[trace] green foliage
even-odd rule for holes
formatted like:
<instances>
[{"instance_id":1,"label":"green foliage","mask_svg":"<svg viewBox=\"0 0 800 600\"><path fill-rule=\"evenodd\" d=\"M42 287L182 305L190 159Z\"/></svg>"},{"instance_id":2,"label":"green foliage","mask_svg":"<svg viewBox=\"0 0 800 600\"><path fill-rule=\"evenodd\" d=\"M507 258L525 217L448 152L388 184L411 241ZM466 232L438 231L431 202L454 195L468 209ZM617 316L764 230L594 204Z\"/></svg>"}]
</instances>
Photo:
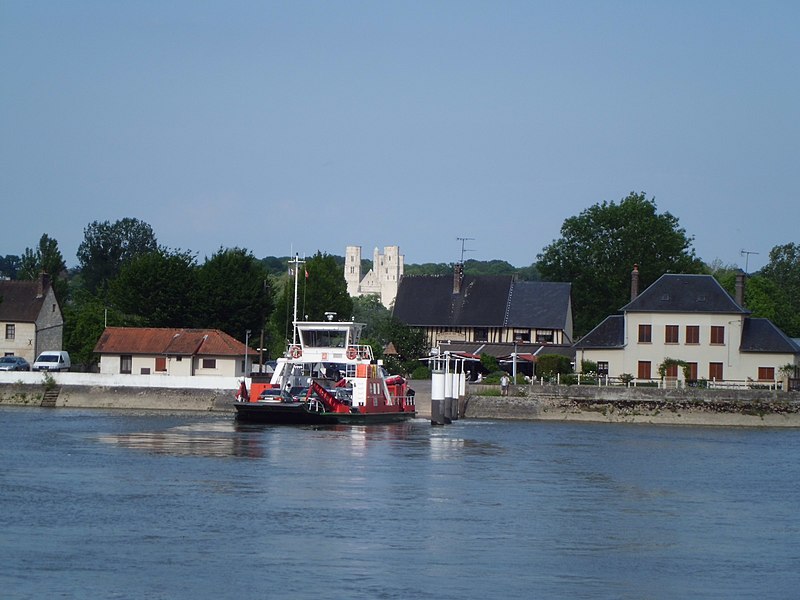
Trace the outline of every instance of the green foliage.
<instances>
[{"instance_id":1,"label":"green foliage","mask_svg":"<svg viewBox=\"0 0 800 600\"><path fill-rule=\"evenodd\" d=\"M559 239L554 241L539 254L537 266L543 280L571 282L576 334L583 335L607 316L615 312L630 301L630 274L634 264L639 265L641 291L665 272L698 273L704 268L691 247L692 240L679 225L678 219L668 212L658 214L655 200L647 200L644 193L632 193L618 203L601 202L564 221Z\"/></svg>"},{"instance_id":2,"label":"green foliage","mask_svg":"<svg viewBox=\"0 0 800 600\"><path fill-rule=\"evenodd\" d=\"M689 381L691 377L691 367L686 361L665 357L662 363L659 364L658 369L659 377L662 378L666 377L666 373L668 368L676 365L682 368L684 380Z\"/></svg>"},{"instance_id":3,"label":"green foliage","mask_svg":"<svg viewBox=\"0 0 800 600\"><path fill-rule=\"evenodd\" d=\"M780 298L776 301L781 308L772 321L790 337L800 337L800 244L791 243L773 247L769 255L771 261L761 270L760 275L770 282L773 286L774 293L780 293Z\"/></svg>"},{"instance_id":4,"label":"green foliage","mask_svg":"<svg viewBox=\"0 0 800 600\"><path fill-rule=\"evenodd\" d=\"M623 373L621 374L620 374L619 378L624 385L627 385L631 383L635 378L632 374L627 373Z\"/></svg>"},{"instance_id":5,"label":"green foliage","mask_svg":"<svg viewBox=\"0 0 800 600\"><path fill-rule=\"evenodd\" d=\"M379 297L375 295L364 295L352 299L354 321L366 324L362 335L372 340L382 348L389 342L389 323L391 319L391 313L380 301Z\"/></svg>"},{"instance_id":6,"label":"green foliage","mask_svg":"<svg viewBox=\"0 0 800 600\"><path fill-rule=\"evenodd\" d=\"M74 292L72 300L64 307L64 323L63 348L69 352L73 365L79 365L84 370L90 370L97 362L98 358L94 353L94 348L106 325L111 326L140 326L141 322L133 316L125 315L115 308L108 305L105 300L91 294L83 289L78 289Z\"/></svg>"},{"instance_id":7,"label":"green foliage","mask_svg":"<svg viewBox=\"0 0 800 600\"><path fill-rule=\"evenodd\" d=\"M193 299L195 327L220 329L237 339L244 340L248 328L253 336L259 335L271 311L274 301L269 286L268 275L262 264L248 251L240 248L220 249L197 270L197 284Z\"/></svg>"},{"instance_id":8,"label":"green foliage","mask_svg":"<svg viewBox=\"0 0 800 600\"><path fill-rule=\"evenodd\" d=\"M539 357L536 364L536 373L538 376L551 377L557 374L567 374L572 372L571 360L568 357L556 354L547 354Z\"/></svg>"},{"instance_id":9,"label":"green foliage","mask_svg":"<svg viewBox=\"0 0 800 600\"><path fill-rule=\"evenodd\" d=\"M420 363L411 373L411 379L418 380L431 379L431 371L429 367Z\"/></svg>"},{"instance_id":10,"label":"green foliage","mask_svg":"<svg viewBox=\"0 0 800 600\"><path fill-rule=\"evenodd\" d=\"M485 353L480 355L480 362L483 370L489 373L500 372L500 367L496 357Z\"/></svg>"},{"instance_id":11,"label":"green foliage","mask_svg":"<svg viewBox=\"0 0 800 600\"><path fill-rule=\"evenodd\" d=\"M198 274L194 255L188 252L172 251L163 248L156 251L136 256L123 265L118 276L109 282L108 301L121 312L139 317L146 326L155 327L188 327L203 320L200 316L195 314L192 291L198 284Z\"/></svg>"},{"instance_id":12,"label":"green foliage","mask_svg":"<svg viewBox=\"0 0 800 600\"><path fill-rule=\"evenodd\" d=\"M597 374L597 363L593 361L589 360L581 360L581 373L586 374L590 373Z\"/></svg>"},{"instance_id":13,"label":"green foliage","mask_svg":"<svg viewBox=\"0 0 800 600\"><path fill-rule=\"evenodd\" d=\"M110 280L117 276L123 265L139 255L156 251L158 248L155 236L150 225L135 218L124 218L113 223L94 221L84 229L84 241L80 244L77 254L84 284L91 293L104 289Z\"/></svg>"},{"instance_id":14,"label":"green foliage","mask_svg":"<svg viewBox=\"0 0 800 600\"><path fill-rule=\"evenodd\" d=\"M17 274L20 280L37 280L41 273L47 273L50 277L52 288L60 305L64 304L67 298L68 286L65 279L67 269L63 256L58 247L57 241L46 234L42 234L36 249L26 248L19 263L19 269Z\"/></svg>"},{"instance_id":15,"label":"green foliage","mask_svg":"<svg viewBox=\"0 0 800 600\"><path fill-rule=\"evenodd\" d=\"M6 277L13 280L17 278L17 274L20 267L20 257L15 255L8 255L4 256L0 256L0 277Z\"/></svg>"}]
</instances>

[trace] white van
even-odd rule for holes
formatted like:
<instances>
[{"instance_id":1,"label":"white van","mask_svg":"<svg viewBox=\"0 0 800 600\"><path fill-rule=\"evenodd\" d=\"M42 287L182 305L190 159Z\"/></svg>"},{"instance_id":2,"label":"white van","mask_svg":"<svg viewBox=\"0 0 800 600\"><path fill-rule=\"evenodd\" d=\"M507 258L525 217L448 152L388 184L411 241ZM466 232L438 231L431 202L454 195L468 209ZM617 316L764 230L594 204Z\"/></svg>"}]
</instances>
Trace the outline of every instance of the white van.
<instances>
[{"instance_id":1,"label":"white van","mask_svg":"<svg viewBox=\"0 0 800 600\"><path fill-rule=\"evenodd\" d=\"M71 366L70 358L68 352L64 351L43 351L36 359L32 366L32 371L68 371Z\"/></svg>"}]
</instances>

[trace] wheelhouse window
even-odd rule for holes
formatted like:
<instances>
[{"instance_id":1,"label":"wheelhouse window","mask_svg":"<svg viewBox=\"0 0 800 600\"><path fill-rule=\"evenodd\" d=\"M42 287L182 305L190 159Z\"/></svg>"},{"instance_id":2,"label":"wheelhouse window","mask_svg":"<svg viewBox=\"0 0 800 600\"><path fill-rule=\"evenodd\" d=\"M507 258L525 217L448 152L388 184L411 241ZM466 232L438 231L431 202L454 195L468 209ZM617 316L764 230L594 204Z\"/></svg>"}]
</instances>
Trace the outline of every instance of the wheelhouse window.
<instances>
[{"instance_id":1,"label":"wheelhouse window","mask_svg":"<svg viewBox=\"0 0 800 600\"><path fill-rule=\"evenodd\" d=\"M719 381L723 380L723 363L719 362L710 362L709 365L709 379Z\"/></svg>"},{"instance_id":2,"label":"wheelhouse window","mask_svg":"<svg viewBox=\"0 0 800 600\"><path fill-rule=\"evenodd\" d=\"M665 344L678 344L679 340L679 325L665 325Z\"/></svg>"},{"instance_id":3,"label":"wheelhouse window","mask_svg":"<svg viewBox=\"0 0 800 600\"><path fill-rule=\"evenodd\" d=\"M639 361L638 364L637 375L638 379L648 380L651 379L651 361Z\"/></svg>"},{"instance_id":4,"label":"wheelhouse window","mask_svg":"<svg viewBox=\"0 0 800 600\"><path fill-rule=\"evenodd\" d=\"M724 326L711 326L710 335L710 343L713 345L724 345L725 341L725 330Z\"/></svg>"},{"instance_id":5,"label":"wheelhouse window","mask_svg":"<svg viewBox=\"0 0 800 600\"><path fill-rule=\"evenodd\" d=\"M699 344L700 340L699 325L687 325L685 332L685 344Z\"/></svg>"},{"instance_id":6,"label":"wheelhouse window","mask_svg":"<svg viewBox=\"0 0 800 600\"><path fill-rule=\"evenodd\" d=\"M775 381L775 371L774 367L758 367L758 381Z\"/></svg>"},{"instance_id":7,"label":"wheelhouse window","mask_svg":"<svg viewBox=\"0 0 800 600\"><path fill-rule=\"evenodd\" d=\"M6 324L5 329L5 339L10 340L14 340L15 338L15 324Z\"/></svg>"},{"instance_id":8,"label":"wheelhouse window","mask_svg":"<svg viewBox=\"0 0 800 600\"><path fill-rule=\"evenodd\" d=\"M648 324L639 324L638 329L638 343L652 343L652 325Z\"/></svg>"},{"instance_id":9,"label":"wheelhouse window","mask_svg":"<svg viewBox=\"0 0 800 600\"><path fill-rule=\"evenodd\" d=\"M120 355L120 374L131 374L132 370L132 355Z\"/></svg>"}]
</instances>

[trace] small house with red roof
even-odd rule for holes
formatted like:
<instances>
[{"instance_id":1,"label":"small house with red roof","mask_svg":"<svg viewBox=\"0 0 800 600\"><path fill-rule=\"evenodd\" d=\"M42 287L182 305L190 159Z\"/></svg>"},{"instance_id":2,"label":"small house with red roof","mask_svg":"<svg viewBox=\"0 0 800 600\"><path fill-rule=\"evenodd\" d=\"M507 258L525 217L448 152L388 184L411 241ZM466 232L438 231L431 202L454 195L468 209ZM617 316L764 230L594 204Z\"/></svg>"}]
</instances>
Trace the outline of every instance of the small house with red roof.
<instances>
[{"instance_id":1,"label":"small house with red roof","mask_svg":"<svg viewBox=\"0 0 800 600\"><path fill-rule=\"evenodd\" d=\"M245 369L245 355L251 360L256 353L228 334L216 329L147 328L125 327L106 327L93 351L100 356L100 372L107 374L126 374L200 376L222 376L241 377Z\"/></svg>"}]
</instances>

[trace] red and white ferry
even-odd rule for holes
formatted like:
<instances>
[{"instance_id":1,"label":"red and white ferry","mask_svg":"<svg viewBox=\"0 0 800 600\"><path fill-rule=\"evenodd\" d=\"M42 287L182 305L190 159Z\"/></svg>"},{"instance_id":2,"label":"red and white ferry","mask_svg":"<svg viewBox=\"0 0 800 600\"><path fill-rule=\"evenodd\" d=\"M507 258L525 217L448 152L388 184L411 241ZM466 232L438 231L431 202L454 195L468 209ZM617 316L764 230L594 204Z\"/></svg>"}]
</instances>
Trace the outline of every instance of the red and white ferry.
<instances>
[{"instance_id":1,"label":"red and white ferry","mask_svg":"<svg viewBox=\"0 0 800 600\"><path fill-rule=\"evenodd\" d=\"M253 377L249 389L245 379L241 383L235 402L238 421L284 424L362 424L400 421L415 417L414 393L402 376L389 376L381 361L375 360L371 346L359 343L364 323L334 321L334 314L328 314L329 321L297 321L297 275L300 260L295 257L295 315L293 341L284 357L278 359L274 373L268 381Z\"/></svg>"},{"instance_id":2,"label":"red and white ferry","mask_svg":"<svg viewBox=\"0 0 800 600\"><path fill-rule=\"evenodd\" d=\"M380 361L375 361L371 346L358 344L364 324L353 322L296 322L297 343L291 345L283 358L278 359L276 368L269 381L259 381L255 375L249 389L243 380L235 404L238 420L243 421L282 424L361 424L398 421L415 417L414 393L402 376L389 376Z\"/></svg>"}]
</instances>

